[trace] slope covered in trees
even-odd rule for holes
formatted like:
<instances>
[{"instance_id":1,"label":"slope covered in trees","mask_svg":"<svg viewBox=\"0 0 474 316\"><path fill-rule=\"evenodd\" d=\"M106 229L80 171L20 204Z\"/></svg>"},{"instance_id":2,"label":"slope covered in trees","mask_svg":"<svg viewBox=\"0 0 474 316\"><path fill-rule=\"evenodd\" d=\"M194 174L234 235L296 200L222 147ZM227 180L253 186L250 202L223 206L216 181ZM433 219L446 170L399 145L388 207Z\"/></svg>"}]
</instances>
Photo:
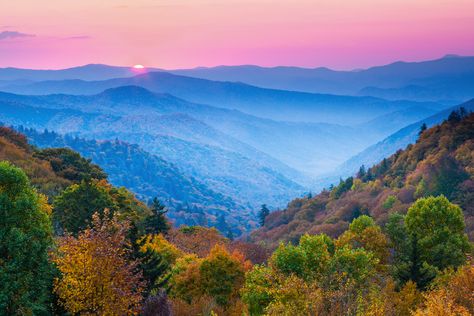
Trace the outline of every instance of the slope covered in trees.
<instances>
[{"instance_id":1,"label":"slope covered in trees","mask_svg":"<svg viewBox=\"0 0 474 316\"><path fill-rule=\"evenodd\" d=\"M361 169L357 178L350 178L331 190L313 198L301 200L303 204L326 197L330 202L343 201L353 192L355 198L379 201L383 190L390 190L382 204L386 213L366 212L361 207L353 209L340 221L344 229L331 231L337 238L323 234L304 234L292 243L281 243L272 254L259 244L231 240L232 231L225 237L214 228L195 226L171 227L165 216L166 211L156 198L149 207L138 200L127 189L114 187L107 182L107 175L96 165L68 148L39 150L28 145L24 136L6 128L1 128L2 158L23 167L31 177L31 183L24 171L8 162L0 161L0 213L5 220L0 222L0 286L0 314L13 315L38 314L62 315L73 314L98 315L357 315L468 315L474 313L474 305L470 296L474 288L473 268L468 256L472 248L465 231L465 225L471 225L472 210L463 213L471 203L473 116L455 111L443 125L422 132L419 142L369 170ZM261 213L262 229L267 229L282 212L269 214L264 204ZM37 190L44 190L42 178L55 179L63 186L47 191L49 200ZM412 202L401 201L400 193L414 180ZM452 204L445 195L462 206Z\"/></svg>"},{"instance_id":2,"label":"slope covered in trees","mask_svg":"<svg viewBox=\"0 0 474 316\"><path fill-rule=\"evenodd\" d=\"M44 185L55 186L55 182L60 181L66 182L62 187L72 182L79 182L86 178L103 179L108 178L111 184L120 187L125 187L132 191L142 201L148 202L157 197L169 209L168 216L178 226L183 224L192 225L214 226L226 234L232 232L232 236L238 236L257 226L256 219L247 206L239 204L228 197L213 191L204 184L185 174L172 164L143 150L139 146L120 141L103 141L87 140L76 137L62 136L54 132L47 131L40 133L33 129L18 128L21 134L3 126L2 131L20 139L19 143L30 153L31 159L28 155L22 159L23 163L30 164L36 161L41 161L47 170L52 169L52 175L60 177L58 181L32 178L32 182L43 181ZM19 163L12 154L4 154L4 159ZM45 149L37 149L29 146L24 133L33 144ZM12 152L13 144L9 144L2 150ZM79 152L90 160L86 160L73 150ZM98 164L92 165L90 159ZM101 165L102 170L96 165Z\"/></svg>"},{"instance_id":3,"label":"slope covered in trees","mask_svg":"<svg viewBox=\"0 0 474 316\"><path fill-rule=\"evenodd\" d=\"M443 123L421 132L417 142L387 158L368 170L362 167L356 176L343 180L336 186L324 191L315 197L296 199L291 202L285 210L275 212L266 217L265 226L254 232L251 237L252 240L266 243L273 248L282 240L297 242L304 233L314 234L323 232L336 237L347 229L352 220L363 214L372 216L378 223L383 224L387 222L390 214L397 212L404 215L412 203L418 198L434 195L443 195L460 206L466 219L466 230L470 239L474 241L474 156L474 116L461 109L452 113Z\"/></svg>"}]
</instances>

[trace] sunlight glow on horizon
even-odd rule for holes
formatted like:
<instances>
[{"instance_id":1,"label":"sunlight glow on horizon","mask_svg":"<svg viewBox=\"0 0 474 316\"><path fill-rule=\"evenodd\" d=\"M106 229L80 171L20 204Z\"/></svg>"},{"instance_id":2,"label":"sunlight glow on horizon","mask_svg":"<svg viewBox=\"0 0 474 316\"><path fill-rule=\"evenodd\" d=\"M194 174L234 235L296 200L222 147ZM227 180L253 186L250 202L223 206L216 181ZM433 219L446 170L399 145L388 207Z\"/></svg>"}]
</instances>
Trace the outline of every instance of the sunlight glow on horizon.
<instances>
[{"instance_id":1,"label":"sunlight glow on horizon","mask_svg":"<svg viewBox=\"0 0 474 316\"><path fill-rule=\"evenodd\" d=\"M41 68L58 69L93 63L117 65L133 65L137 59L150 66L168 69L189 68L200 66L237 65L328 67L334 69L353 69L385 64L400 60L415 61L439 58L447 54L474 55L474 0L386 0L382 2L375 0L225 0L104 0L99 2L92 0L73 1L49 0L47 6L39 0L18 0L14 2L4 1L0 3L0 67Z\"/></svg>"}]
</instances>

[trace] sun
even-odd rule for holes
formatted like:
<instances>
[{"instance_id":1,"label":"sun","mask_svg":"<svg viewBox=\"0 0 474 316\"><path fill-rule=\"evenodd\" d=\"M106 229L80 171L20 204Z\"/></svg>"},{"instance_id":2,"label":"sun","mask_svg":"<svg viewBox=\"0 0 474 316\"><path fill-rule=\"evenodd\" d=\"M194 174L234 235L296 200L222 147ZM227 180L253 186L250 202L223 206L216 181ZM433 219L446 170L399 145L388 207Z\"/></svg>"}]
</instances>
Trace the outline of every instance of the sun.
<instances>
[{"instance_id":1,"label":"sun","mask_svg":"<svg viewBox=\"0 0 474 316\"><path fill-rule=\"evenodd\" d=\"M137 64L132 67L135 69L144 69L145 67L144 66L140 64Z\"/></svg>"}]
</instances>

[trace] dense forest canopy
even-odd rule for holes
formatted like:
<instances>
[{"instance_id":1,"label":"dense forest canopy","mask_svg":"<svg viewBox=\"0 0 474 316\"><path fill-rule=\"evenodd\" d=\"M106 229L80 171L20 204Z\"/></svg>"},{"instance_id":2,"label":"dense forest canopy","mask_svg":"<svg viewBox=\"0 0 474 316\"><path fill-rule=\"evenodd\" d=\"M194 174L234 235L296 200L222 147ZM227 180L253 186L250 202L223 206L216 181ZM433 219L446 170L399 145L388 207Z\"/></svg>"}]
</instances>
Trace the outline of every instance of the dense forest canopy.
<instances>
[{"instance_id":1,"label":"dense forest canopy","mask_svg":"<svg viewBox=\"0 0 474 316\"><path fill-rule=\"evenodd\" d=\"M286 210L272 212L263 204L259 216L261 226L247 240L234 240L231 234L224 236L217 229L198 226L174 227L167 217L167 209L157 198L146 204L125 188L113 186L101 168L70 149L39 149L28 144L26 137L8 128L0 128L0 215L4 219L0 224L0 314L11 315L300 315L470 315L474 313L474 266L472 260L473 190L474 114L454 111L443 124L429 129L421 127L419 141L370 168L361 167L358 174L317 195L294 200Z\"/></svg>"}]
</instances>

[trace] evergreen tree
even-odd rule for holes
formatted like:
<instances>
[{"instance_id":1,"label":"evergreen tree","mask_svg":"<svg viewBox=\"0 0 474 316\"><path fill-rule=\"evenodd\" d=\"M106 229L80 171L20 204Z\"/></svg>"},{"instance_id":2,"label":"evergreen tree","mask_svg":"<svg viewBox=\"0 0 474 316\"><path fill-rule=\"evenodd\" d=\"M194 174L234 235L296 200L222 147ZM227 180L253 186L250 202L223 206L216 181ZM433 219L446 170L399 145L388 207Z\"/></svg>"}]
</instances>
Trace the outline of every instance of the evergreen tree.
<instances>
[{"instance_id":1,"label":"evergreen tree","mask_svg":"<svg viewBox=\"0 0 474 316\"><path fill-rule=\"evenodd\" d=\"M31 186L27 177L22 170L5 162L0 162L0 309L0 315L29 315L48 314L48 303L52 281L52 270L48 260L48 252L53 243L51 222L49 214L51 210L44 197L37 194Z\"/></svg>"},{"instance_id":2,"label":"evergreen tree","mask_svg":"<svg viewBox=\"0 0 474 316\"><path fill-rule=\"evenodd\" d=\"M145 219L145 229L148 234L157 234L161 233L165 234L169 231L170 227L165 215L167 211L166 207L155 197L152 201L150 206L152 213L152 215Z\"/></svg>"},{"instance_id":3,"label":"evergreen tree","mask_svg":"<svg viewBox=\"0 0 474 316\"><path fill-rule=\"evenodd\" d=\"M359 169L358 173L357 174L357 178L361 179L365 179L364 178L366 174L366 170L364 165L362 165Z\"/></svg>"},{"instance_id":4,"label":"evergreen tree","mask_svg":"<svg viewBox=\"0 0 474 316\"><path fill-rule=\"evenodd\" d=\"M270 210L268 209L266 204L263 204L261 207L261 209L259 215L259 220L260 226L264 226L266 217L270 214Z\"/></svg>"},{"instance_id":5,"label":"evergreen tree","mask_svg":"<svg viewBox=\"0 0 474 316\"><path fill-rule=\"evenodd\" d=\"M462 211L457 205L450 203L448 199L443 196L418 199L410 208L406 216L396 215L391 216L387 225L387 232L391 240L394 251L394 275L402 283L411 280L417 283L419 288L426 288L439 272L451 267L457 267L465 263L466 255L470 248L469 242L464 230L465 225Z\"/></svg>"},{"instance_id":6,"label":"evergreen tree","mask_svg":"<svg viewBox=\"0 0 474 316\"><path fill-rule=\"evenodd\" d=\"M423 123L420 128L420 130L418 134L420 137L426 129L427 129L427 127L426 123Z\"/></svg>"},{"instance_id":7,"label":"evergreen tree","mask_svg":"<svg viewBox=\"0 0 474 316\"><path fill-rule=\"evenodd\" d=\"M461 121L461 116L459 112L455 110L453 110L448 117L448 122L453 123L457 123L457 122Z\"/></svg>"}]
</instances>

